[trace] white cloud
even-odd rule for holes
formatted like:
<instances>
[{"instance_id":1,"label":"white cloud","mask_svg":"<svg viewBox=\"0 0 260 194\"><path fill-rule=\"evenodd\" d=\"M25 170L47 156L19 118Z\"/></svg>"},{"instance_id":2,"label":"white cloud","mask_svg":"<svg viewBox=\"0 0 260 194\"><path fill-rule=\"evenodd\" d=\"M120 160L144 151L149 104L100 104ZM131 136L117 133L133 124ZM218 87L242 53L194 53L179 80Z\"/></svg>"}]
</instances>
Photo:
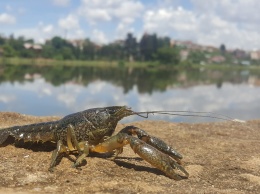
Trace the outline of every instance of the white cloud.
<instances>
[{"instance_id":1,"label":"white cloud","mask_svg":"<svg viewBox=\"0 0 260 194\"><path fill-rule=\"evenodd\" d=\"M88 10L84 10L80 13L84 13L81 15L84 15L88 21L92 24L96 24L96 22L103 21L109 21L111 20L111 16L109 15L105 9L97 8L93 10L92 9Z\"/></svg>"},{"instance_id":2,"label":"white cloud","mask_svg":"<svg viewBox=\"0 0 260 194\"><path fill-rule=\"evenodd\" d=\"M123 22L124 21L130 22L129 21L133 22L135 17L136 18L139 17L141 14L141 12L143 9L144 8L141 2L135 1L131 1L127 0L129 1L121 1L121 3L119 4L115 4L113 7L116 9L113 11L111 11L111 14L115 14L113 15L118 18L122 18Z\"/></svg>"},{"instance_id":3,"label":"white cloud","mask_svg":"<svg viewBox=\"0 0 260 194\"><path fill-rule=\"evenodd\" d=\"M123 39L125 38L127 33L132 32L130 33L134 33L135 30L130 24L122 22L118 24L116 30L116 38L119 39Z\"/></svg>"},{"instance_id":4,"label":"white cloud","mask_svg":"<svg viewBox=\"0 0 260 194\"><path fill-rule=\"evenodd\" d=\"M163 8L155 10L148 10L144 15L144 31L152 32L150 33L156 32L161 35L170 35L175 38L184 38L193 39L194 37L194 29L195 31L197 27L196 25L196 21L195 17L191 11L188 11L181 8L175 8L169 7L171 8Z\"/></svg>"},{"instance_id":5,"label":"white cloud","mask_svg":"<svg viewBox=\"0 0 260 194\"><path fill-rule=\"evenodd\" d=\"M70 4L70 0L53 0L53 4L59 6L68 6Z\"/></svg>"},{"instance_id":6,"label":"white cloud","mask_svg":"<svg viewBox=\"0 0 260 194\"><path fill-rule=\"evenodd\" d=\"M101 31L97 29L94 29L92 32L92 38L94 41L95 42L96 42L100 44L107 43L108 41L107 37L105 36L104 32Z\"/></svg>"},{"instance_id":7,"label":"white cloud","mask_svg":"<svg viewBox=\"0 0 260 194\"><path fill-rule=\"evenodd\" d=\"M135 32L138 36L145 32L156 33L161 36L169 36L174 39L190 40L202 44L218 46L223 43L229 48L234 48L255 49L260 48L260 34L260 25L259 27L260 16L259 12L260 8L260 1L250 0L246 1L242 0L232 1L234 0L222 0L209 2L204 0L189 0L190 5L187 9L181 0L172 1L168 0L157 1L156 3L145 4L137 0L110 0L106 1L98 0L82 0L79 8L77 14L81 17L85 18L90 25L96 25L94 28L102 29L102 33L97 33L96 37L99 41L108 39L104 35L107 30L101 28L102 24L116 26L114 32L114 36L109 35L109 42L113 38L124 38L127 32Z\"/></svg>"},{"instance_id":8,"label":"white cloud","mask_svg":"<svg viewBox=\"0 0 260 194\"><path fill-rule=\"evenodd\" d=\"M158 33L160 35L166 35L176 39L190 40L202 44L218 46L223 43L226 44L227 48L238 48L251 49L260 48L260 37L259 31L260 31L259 23L260 19L260 14L257 14L256 7L260 8L260 3L255 3L249 0L246 4L244 1L240 1L234 4L232 1L226 0L215 2L206 2L203 0L197 0L199 1L192 0L195 10L188 10L181 7L163 7L156 9L147 10L144 15L143 20L144 24L143 27L143 31L154 32ZM258 21L257 23L254 23L254 19ZM253 14L249 14L250 10L251 10ZM247 11L244 11L245 7Z\"/></svg>"},{"instance_id":9,"label":"white cloud","mask_svg":"<svg viewBox=\"0 0 260 194\"><path fill-rule=\"evenodd\" d=\"M44 26L42 27L42 31L45 33L51 33L53 30L53 25L49 24L50 25Z\"/></svg>"},{"instance_id":10,"label":"white cloud","mask_svg":"<svg viewBox=\"0 0 260 194\"><path fill-rule=\"evenodd\" d=\"M41 22L39 22L39 23L36 27L28 28L18 29L15 34L17 36L23 36L26 38L33 38L36 42L43 43L44 43L45 40L50 38L56 34L60 33L61 35L61 32L54 28L55 27L51 24L45 24Z\"/></svg>"},{"instance_id":11,"label":"white cloud","mask_svg":"<svg viewBox=\"0 0 260 194\"><path fill-rule=\"evenodd\" d=\"M15 24L16 22L16 18L12 15L6 13L2 13L1 15L0 13L0 24Z\"/></svg>"},{"instance_id":12,"label":"white cloud","mask_svg":"<svg viewBox=\"0 0 260 194\"><path fill-rule=\"evenodd\" d=\"M23 36L26 38L33 38L36 42L40 43L44 43L46 39L50 39L55 36L58 35L62 37L65 37L69 39L82 39L86 37L85 31L81 29L79 25L78 20L71 15L68 15L67 17L58 21L58 26L57 26L53 24L44 24L43 22L39 22L37 26L36 27L28 28L18 29L15 34L17 36ZM101 36L100 33L97 35Z\"/></svg>"},{"instance_id":13,"label":"white cloud","mask_svg":"<svg viewBox=\"0 0 260 194\"><path fill-rule=\"evenodd\" d=\"M79 28L79 23L78 18L74 15L70 14L65 18L63 18L58 21L58 23L59 27L60 27L67 30L72 29Z\"/></svg>"},{"instance_id":14,"label":"white cloud","mask_svg":"<svg viewBox=\"0 0 260 194\"><path fill-rule=\"evenodd\" d=\"M119 0L110 0L106 1L96 0L82 0L82 4L78 10L80 15L86 18L88 22L92 24L96 24L98 22L104 22L114 20L133 22L138 16L139 18L144 7L142 3L138 1L128 0L123 1Z\"/></svg>"},{"instance_id":15,"label":"white cloud","mask_svg":"<svg viewBox=\"0 0 260 194\"><path fill-rule=\"evenodd\" d=\"M73 38L83 38L81 39L86 38L86 36L85 31L81 29L76 29L78 30L75 30L71 36Z\"/></svg>"},{"instance_id":16,"label":"white cloud","mask_svg":"<svg viewBox=\"0 0 260 194\"><path fill-rule=\"evenodd\" d=\"M204 12L209 13L214 13L214 15L217 15L228 21L232 21L236 23L241 22L257 22L259 23L260 16L259 11L260 7L260 3L259 1L251 0L243 1L245 0L235 0L237 1L229 0L210 1L198 0L191 0L195 8L195 11L198 13Z\"/></svg>"}]
</instances>

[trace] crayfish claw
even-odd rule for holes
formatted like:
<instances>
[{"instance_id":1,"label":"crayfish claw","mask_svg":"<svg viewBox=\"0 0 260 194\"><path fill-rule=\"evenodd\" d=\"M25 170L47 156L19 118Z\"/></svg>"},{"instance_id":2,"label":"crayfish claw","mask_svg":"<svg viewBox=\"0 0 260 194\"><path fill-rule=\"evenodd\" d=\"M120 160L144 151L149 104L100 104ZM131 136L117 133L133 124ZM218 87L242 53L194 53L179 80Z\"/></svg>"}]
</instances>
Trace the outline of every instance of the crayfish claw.
<instances>
[{"instance_id":1,"label":"crayfish claw","mask_svg":"<svg viewBox=\"0 0 260 194\"><path fill-rule=\"evenodd\" d=\"M167 176L176 180L188 179L189 173L180 165L178 161L177 162L173 160L170 156L160 151L152 146L137 138L131 136L130 141L130 145L134 151L136 153L142 158L152 165L153 166L159 169L164 172ZM176 169L180 170L184 175L177 174L175 171Z\"/></svg>"}]
</instances>

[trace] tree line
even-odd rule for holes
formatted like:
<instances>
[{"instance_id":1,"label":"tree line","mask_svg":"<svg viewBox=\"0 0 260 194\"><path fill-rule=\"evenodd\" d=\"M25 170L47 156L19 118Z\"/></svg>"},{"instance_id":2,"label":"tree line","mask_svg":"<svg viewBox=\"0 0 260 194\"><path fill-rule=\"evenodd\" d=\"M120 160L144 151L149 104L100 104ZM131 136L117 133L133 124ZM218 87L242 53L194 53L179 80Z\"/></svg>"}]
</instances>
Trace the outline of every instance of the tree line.
<instances>
[{"instance_id":1,"label":"tree line","mask_svg":"<svg viewBox=\"0 0 260 194\"><path fill-rule=\"evenodd\" d=\"M180 60L179 53L179 49L176 47L171 47L169 37L159 37L155 34L144 34L139 42L137 40L132 33L128 33L125 39L120 41L116 41L105 45L99 45L88 39L77 41L70 41L58 36L56 36L47 41L38 48L31 47L27 47L24 45L35 45L34 39L25 39L23 36L16 38L12 35L7 38L0 36L0 51L2 48L2 56L7 57L37 58L37 57L60 60L106 60L111 61L115 60L120 61L152 61L157 60L165 64L171 63L178 64Z\"/></svg>"}]
</instances>

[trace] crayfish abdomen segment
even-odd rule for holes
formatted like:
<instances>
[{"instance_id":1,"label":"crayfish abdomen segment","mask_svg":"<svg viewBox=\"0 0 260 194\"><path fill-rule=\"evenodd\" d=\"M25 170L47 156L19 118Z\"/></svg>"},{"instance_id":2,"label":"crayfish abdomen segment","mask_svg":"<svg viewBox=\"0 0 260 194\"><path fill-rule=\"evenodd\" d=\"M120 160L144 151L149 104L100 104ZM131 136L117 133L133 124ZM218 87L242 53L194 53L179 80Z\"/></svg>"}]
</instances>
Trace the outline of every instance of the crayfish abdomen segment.
<instances>
[{"instance_id":1,"label":"crayfish abdomen segment","mask_svg":"<svg viewBox=\"0 0 260 194\"><path fill-rule=\"evenodd\" d=\"M46 122L42 123L32 124L20 126L14 126L9 128L3 129L0 132L0 136L1 136L0 140L0 144L4 143L8 137L9 136L13 137L17 140L22 140L25 142L31 141L32 142L36 142L40 141L44 142L49 141L55 141L54 136L54 129L58 127L58 122Z\"/></svg>"}]
</instances>

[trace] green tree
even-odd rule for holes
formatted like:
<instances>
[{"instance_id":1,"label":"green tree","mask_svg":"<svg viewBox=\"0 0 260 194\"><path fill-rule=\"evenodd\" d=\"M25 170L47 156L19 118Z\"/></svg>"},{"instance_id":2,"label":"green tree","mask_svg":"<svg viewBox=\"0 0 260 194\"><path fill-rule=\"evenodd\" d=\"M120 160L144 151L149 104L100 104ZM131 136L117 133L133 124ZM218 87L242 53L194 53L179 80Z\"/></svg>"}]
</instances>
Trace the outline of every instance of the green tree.
<instances>
[{"instance_id":1,"label":"green tree","mask_svg":"<svg viewBox=\"0 0 260 194\"><path fill-rule=\"evenodd\" d=\"M153 59L154 54L156 53L157 47L157 36L156 34L150 35L145 33L142 38L140 42L140 52L144 60L148 60L148 61Z\"/></svg>"},{"instance_id":2,"label":"green tree","mask_svg":"<svg viewBox=\"0 0 260 194\"><path fill-rule=\"evenodd\" d=\"M52 45L48 43L47 42L44 46L43 44L42 53L42 57L47 58L53 58L54 54L54 50L55 50L53 46L52 48Z\"/></svg>"},{"instance_id":3,"label":"green tree","mask_svg":"<svg viewBox=\"0 0 260 194\"><path fill-rule=\"evenodd\" d=\"M87 38L84 42L81 56L80 58L88 60L93 60L95 59L96 51L95 44L88 39Z\"/></svg>"},{"instance_id":4,"label":"green tree","mask_svg":"<svg viewBox=\"0 0 260 194\"><path fill-rule=\"evenodd\" d=\"M168 37L161 37L157 39L157 44L158 48L166 47L170 47L170 38Z\"/></svg>"},{"instance_id":5,"label":"green tree","mask_svg":"<svg viewBox=\"0 0 260 194\"><path fill-rule=\"evenodd\" d=\"M35 56L35 51L31 49L21 49L19 53L20 58L21 57L28 58L34 58Z\"/></svg>"},{"instance_id":6,"label":"green tree","mask_svg":"<svg viewBox=\"0 0 260 194\"><path fill-rule=\"evenodd\" d=\"M221 44L220 47L220 52L224 55L226 52L226 46L223 44Z\"/></svg>"},{"instance_id":7,"label":"green tree","mask_svg":"<svg viewBox=\"0 0 260 194\"><path fill-rule=\"evenodd\" d=\"M75 57L71 48L67 47L63 47L61 50L61 54L62 54L64 60L71 60L75 58Z\"/></svg>"},{"instance_id":8,"label":"green tree","mask_svg":"<svg viewBox=\"0 0 260 194\"><path fill-rule=\"evenodd\" d=\"M124 57L124 51L123 47L118 44L110 44L102 46L102 48L100 48L99 54L103 59L110 60L122 60Z\"/></svg>"},{"instance_id":9,"label":"green tree","mask_svg":"<svg viewBox=\"0 0 260 194\"><path fill-rule=\"evenodd\" d=\"M21 36L16 39L12 36L11 37L8 41L8 42L12 48L18 52L20 52L23 48L24 50L24 45L25 41L24 37Z\"/></svg>"},{"instance_id":10,"label":"green tree","mask_svg":"<svg viewBox=\"0 0 260 194\"><path fill-rule=\"evenodd\" d=\"M3 47L4 53L2 54L6 57L12 57L16 56L16 53L12 46L8 44L5 44Z\"/></svg>"},{"instance_id":11,"label":"green tree","mask_svg":"<svg viewBox=\"0 0 260 194\"><path fill-rule=\"evenodd\" d=\"M136 59L137 58L138 46L137 42L135 37L133 37L132 33L128 33L127 36L127 37L124 43L124 49L128 60L129 59L132 57L134 59Z\"/></svg>"},{"instance_id":12,"label":"green tree","mask_svg":"<svg viewBox=\"0 0 260 194\"><path fill-rule=\"evenodd\" d=\"M6 41L5 38L0 35L0 46L5 44Z\"/></svg>"},{"instance_id":13,"label":"green tree","mask_svg":"<svg viewBox=\"0 0 260 194\"><path fill-rule=\"evenodd\" d=\"M200 62L205 61L206 57L205 59L205 53L198 51L191 51L188 56L188 59L191 63L196 64L200 64Z\"/></svg>"},{"instance_id":14,"label":"green tree","mask_svg":"<svg viewBox=\"0 0 260 194\"><path fill-rule=\"evenodd\" d=\"M43 56L45 57L49 57L54 58L59 60L68 59L73 59L77 58L78 54L78 48L73 46L71 43L64 39L58 36L54 36L49 42L48 41L44 47L43 52Z\"/></svg>"},{"instance_id":15,"label":"green tree","mask_svg":"<svg viewBox=\"0 0 260 194\"><path fill-rule=\"evenodd\" d=\"M168 64L177 65L180 61L179 53L177 49L175 48L167 47L163 47L158 49L156 54L157 58L160 62L164 64Z\"/></svg>"},{"instance_id":16,"label":"green tree","mask_svg":"<svg viewBox=\"0 0 260 194\"><path fill-rule=\"evenodd\" d=\"M51 41L50 40L52 46L57 50L61 49L62 48L66 45L66 41L60 37L56 36L52 38Z\"/></svg>"}]
</instances>

